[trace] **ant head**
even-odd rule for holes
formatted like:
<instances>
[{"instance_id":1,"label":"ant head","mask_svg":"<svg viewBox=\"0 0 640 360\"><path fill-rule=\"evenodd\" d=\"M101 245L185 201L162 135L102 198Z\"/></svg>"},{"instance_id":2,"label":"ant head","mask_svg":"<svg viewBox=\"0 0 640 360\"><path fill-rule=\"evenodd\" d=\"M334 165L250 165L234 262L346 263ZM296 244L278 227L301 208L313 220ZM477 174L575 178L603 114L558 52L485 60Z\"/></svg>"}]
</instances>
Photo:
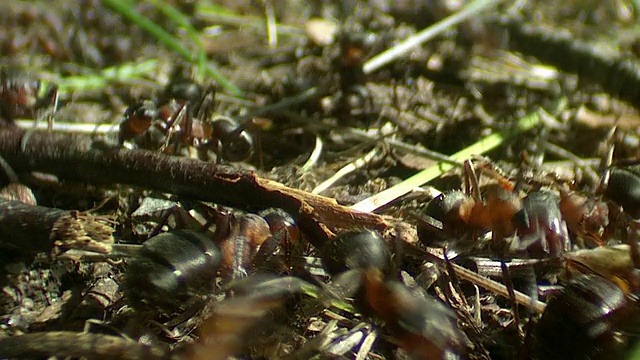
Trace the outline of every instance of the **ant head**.
<instances>
[{"instance_id":1,"label":"ant head","mask_svg":"<svg viewBox=\"0 0 640 360\"><path fill-rule=\"evenodd\" d=\"M233 162L237 162L247 160L253 155L254 149L254 143L253 138L246 130L239 130L234 133L232 137L226 141L223 141L222 146L223 146L222 151L223 158Z\"/></svg>"},{"instance_id":2,"label":"ant head","mask_svg":"<svg viewBox=\"0 0 640 360\"><path fill-rule=\"evenodd\" d=\"M153 120L158 117L158 110L155 103L149 100L145 100L137 103L127 109L124 115L124 120L121 122L118 136L120 145L124 143L124 141L129 140L145 132L151 125Z\"/></svg>"},{"instance_id":3,"label":"ant head","mask_svg":"<svg viewBox=\"0 0 640 360\"><path fill-rule=\"evenodd\" d=\"M254 149L254 143L253 138L246 129L244 125L240 125L234 120L228 117L218 116L211 121L213 132L214 142L218 147L217 151L220 156L227 160L234 162L243 161L249 159L253 153Z\"/></svg>"}]
</instances>

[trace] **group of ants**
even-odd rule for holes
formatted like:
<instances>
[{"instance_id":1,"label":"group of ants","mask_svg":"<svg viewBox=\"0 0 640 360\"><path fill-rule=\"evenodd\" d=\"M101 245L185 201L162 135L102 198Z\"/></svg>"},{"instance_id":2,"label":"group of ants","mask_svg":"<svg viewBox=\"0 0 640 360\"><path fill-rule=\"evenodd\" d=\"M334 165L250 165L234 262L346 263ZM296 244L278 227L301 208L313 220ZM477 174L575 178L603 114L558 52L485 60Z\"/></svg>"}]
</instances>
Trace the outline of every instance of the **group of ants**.
<instances>
[{"instance_id":1,"label":"group of ants","mask_svg":"<svg viewBox=\"0 0 640 360\"><path fill-rule=\"evenodd\" d=\"M353 306L364 318L377 323L410 358L429 359L468 358L474 344L462 330L455 312L425 291L419 291L399 280L400 253L395 253L381 235L369 229L338 234L323 246L312 250L322 259L326 278L320 279L308 273L296 259L302 259L306 245L293 217L280 209L269 209L257 214L238 213L200 204L210 218L200 229L176 229L164 232L158 228L127 263L123 284L124 294L133 308L153 319L166 319L177 314L213 306L211 318L199 324L201 340L191 351L202 354L223 351L229 356L238 356L249 350L252 325L243 323L254 321L300 297L307 287L318 288L329 297L353 298ZM480 239L490 237L487 248L492 257L500 260L504 282L509 290L515 327L522 323L513 295L515 291L508 264L512 258L557 259L578 248L596 248L620 243L626 245L632 268L622 273L600 273L586 264L565 263L576 274L564 281L562 289L548 297L542 317L529 314L520 357L571 359L618 359L630 351L640 335L640 309L637 298L640 293L640 257L637 236L640 213L640 166L613 162L612 144L604 158L601 179L592 191L586 192L550 175L512 180L487 159L475 158L464 163L463 189L443 193L431 200L422 214L412 214L422 246L443 249L446 263L476 250ZM244 162L252 156L255 145L252 133L260 125L250 121L241 124L229 117L212 115L215 92L192 81L171 81L158 99L141 101L127 108L119 128L118 140L119 146L159 151L172 155L196 151L191 155L207 160L212 152L219 162ZM30 117L43 99L37 97L41 84L3 72L0 101L5 119ZM223 301L210 301L216 287L227 295ZM43 98L57 104L57 94L53 92ZM538 300L536 284L530 298ZM223 279L222 285L216 286L215 278ZM279 276L264 274L267 268ZM342 289L340 297L331 288Z\"/></svg>"}]
</instances>

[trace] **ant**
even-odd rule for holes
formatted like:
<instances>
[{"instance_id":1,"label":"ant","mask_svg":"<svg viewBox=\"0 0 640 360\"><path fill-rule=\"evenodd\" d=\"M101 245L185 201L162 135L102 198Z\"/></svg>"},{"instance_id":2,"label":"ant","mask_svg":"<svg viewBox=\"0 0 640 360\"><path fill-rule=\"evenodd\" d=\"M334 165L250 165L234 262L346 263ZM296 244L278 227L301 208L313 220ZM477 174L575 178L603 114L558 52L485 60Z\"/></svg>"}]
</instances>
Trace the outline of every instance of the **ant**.
<instances>
[{"instance_id":1,"label":"ant","mask_svg":"<svg viewBox=\"0 0 640 360\"><path fill-rule=\"evenodd\" d=\"M193 360L222 359L232 358L249 352L250 348L268 341L280 319L287 318L288 314L283 312L287 304L304 292L305 288L313 288L313 285L301 279L289 276L280 277L262 274L249 277L233 283L228 292L234 294L216 303L212 310L211 316L202 323L198 328L200 340L191 347L188 358ZM283 345L279 338L278 345Z\"/></svg>"},{"instance_id":2,"label":"ant","mask_svg":"<svg viewBox=\"0 0 640 360\"><path fill-rule=\"evenodd\" d=\"M483 234L491 230L491 242L489 248L493 254L499 257L503 280L506 285L512 305L513 317L517 329L520 321L513 282L507 262L507 254L522 254L528 257L558 257L572 248L566 224L562 217L558 196L548 190L536 189L523 196L516 185L504 176L501 171L486 159L478 158L475 164L468 160L464 162L465 178L465 191L456 191L442 194L432 200L427 206L425 216L418 218L418 235L422 243L428 246L440 246L444 248L445 261L448 261L449 251L452 247L455 252L464 251L477 247L477 240ZM492 182L481 187L475 169L490 176ZM530 283L535 282L534 277L530 276L525 280ZM537 292L531 295L536 298ZM529 269L532 275L534 269Z\"/></svg>"},{"instance_id":3,"label":"ant","mask_svg":"<svg viewBox=\"0 0 640 360\"><path fill-rule=\"evenodd\" d=\"M124 285L126 294L133 306L139 309L155 308L167 313L171 313L183 304L198 295L206 295L212 291L215 277L223 257L220 247L203 233L189 230L176 230L170 232L162 233L148 239L136 256L128 264Z\"/></svg>"},{"instance_id":4,"label":"ant","mask_svg":"<svg viewBox=\"0 0 640 360\"><path fill-rule=\"evenodd\" d=\"M601 161L602 175L594 195L568 188L566 185L560 188L561 199L560 206L569 228L581 241L588 240L597 246L605 245L618 233L622 235L622 240L634 248L638 245L629 239L629 234L639 230L636 220L640 218L640 169L636 161L629 163L621 161L614 164L613 157L615 148L614 141L617 128L613 128L607 137L608 149ZM640 267L640 256L637 251L632 251L634 263Z\"/></svg>"},{"instance_id":5,"label":"ant","mask_svg":"<svg viewBox=\"0 0 640 360\"><path fill-rule=\"evenodd\" d=\"M433 245L467 249L475 246L475 241L483 232L492 231L492 246L501 253L508 251L506 239L518 234L518 241L511 249L516 250L528 249L529 255L539 254L557 256L571 248L566 224L561 216L560 199L550 191L538 189L531 191L525 196L521 196L513 183L509 180L492 164L487 159L477 158L475 167L470 160L465 161L465 192L457 190L441 194L427 204L425 216L418 217L418 232L420 240L427 246ZM480 187L476 170L488 174L493 182Z\"/></svg>"},{"instance_id":6,"label":"ant","mask_svg":"<svg viewBox=\"0 0 640 360\"><path fill-rule=\"evenodd\" d=\"M58 88L54 85L44 89L41 81L22 71L15 69L4 68L0 70L0 113L6 120L11 121L18 118L38 118L37 110L51 105L53 109L47 118L50 129L58 103ZM44 94L41 93L46 90Z\"/></svg>"},{"instance_id":7,"label":"ant","mask_svg":"<svg viewBox=\"0 0 640 360\"><path fill-rule=\"evenodd\" d=\"M571 277L560 292L550 299L533 335L535 339L534 349L539 358L560 359L608 359L625 358L634 343L638 343L637 329L640 325L640 308L637 303L640 292L640 274L638 265L633 259L638 257L638 249L631 246L621 247L603 247L579 251L567 257L567 273ZM577 276L572 275L577 272Z\"/></svg>"},{"instance_id":8,"label":"ant","mask_svg":"<svg viewBox=\"0 0 640 360\"><path fill-rule=\"evenodd\" d=\"M121 146L127 141L132 141L139 147L152 150L158 150L171 154L176 153L181 146L189 146L197 149L204 158L207 150L211 150L223 159L235 162L247 160L254 152L254 140L246 128L251 122L241 125L231 118L223 116L218 116L211 118L211 107L214 100L215 92L211 87L205 90L189 80L169 84L161 101L143 100L129 107L124 114L124 119L121 123L118 138Z\"/></svg>"},{"instance_id":9,"label":"ant","mask_svg":"<svg viewBox=\"0 0 640 360\"><path fill-rule=\"evenodd\" d=\"M256 266L257 259L266 259L280 246L284 248L299 241L300 233L291 216L280 209L267 209L259 215L253 214L238 215L215 212L216 229L212 235L202 231L188 230L175 230L155 235L147 240L127 268L125 284L126 293L134 306L140 309L157 308L168 315L178 310L186 303L211 293L216 275L219 271L224 278L237 279L248 277L247 266L252 265Z\"/></svg>"},{"instance_id":10,"label":"ant","mask_svg":"<svg viewBox=\"0 0 640 360\"><path fill-rule=\"evenodd\" d=\"M224 251L223 267L234 279L248 276L246 266L251 266L254 270L269 265L275 266L283 272L289 272L295 249L301 240L301 233L294 220L290 215L281 209L272 208L264 210L258 214L245 214L241 215L225 214L217 223L215 237ZM281 253L284 257L284 262L274 264L273 253Z\"/></svg>"},{"instance_id":11,"label":"ant","mask_svg":"<svg viewBox=\"0 0 640 360\"><path fill-rule=\"evenodd\" d=\"M539 359L615 359L624 358L633 342L632 335L640 325L636 294L626 292L611 281L599 275L589 274L578 276L567 283L562 291L547 302L547 306L535 330L536 345L535 349Z\"/></svg>"},{"instance_id":12,"label":"ant","mask_svg":"<svg viewBox=\"0 0 640 360\"><path fill-rule=\"evenodd\" d=\"M412 359L430 358L442 359L463 354L462 335L456 324L455 317L452 311L427 294L418 295L401 282L387 278L391 269L391 254L385 241L378 233L368 230L343 233L325 245L321 251L326 269L338 282L340 278L352 279L354 274L359 278L360 288L356 296L356 305L358 309L371 318L382 320L387 331Z\"/></svg>"}]
</instances>

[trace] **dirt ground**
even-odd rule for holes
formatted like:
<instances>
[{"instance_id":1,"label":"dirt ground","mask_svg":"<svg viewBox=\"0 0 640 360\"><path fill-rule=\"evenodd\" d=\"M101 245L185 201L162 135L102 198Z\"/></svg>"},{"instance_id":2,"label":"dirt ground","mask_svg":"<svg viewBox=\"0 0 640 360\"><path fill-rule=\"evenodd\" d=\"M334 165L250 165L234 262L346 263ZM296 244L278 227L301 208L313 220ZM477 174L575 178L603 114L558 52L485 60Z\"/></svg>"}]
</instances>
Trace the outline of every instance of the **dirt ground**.
<instances>
[{"instance_id":1,"label":"dirt ground","mask_svg":"<svg viewBox=\"0 0 640 360\"><path fill-rule=\"evenodd\" d=\"M466 8L466 1L206 1L9 1L0 5L0 261L0 358L232 358L603 359L632 358L640 327L637 233L640 137L640 74L637 1L504 1L417 46L382 67L372 65L379 54ZM404 180L430 167L445 174L413 185L377 206L368 206L371 196L402 187Z\"/></svg>"}]
</instances>

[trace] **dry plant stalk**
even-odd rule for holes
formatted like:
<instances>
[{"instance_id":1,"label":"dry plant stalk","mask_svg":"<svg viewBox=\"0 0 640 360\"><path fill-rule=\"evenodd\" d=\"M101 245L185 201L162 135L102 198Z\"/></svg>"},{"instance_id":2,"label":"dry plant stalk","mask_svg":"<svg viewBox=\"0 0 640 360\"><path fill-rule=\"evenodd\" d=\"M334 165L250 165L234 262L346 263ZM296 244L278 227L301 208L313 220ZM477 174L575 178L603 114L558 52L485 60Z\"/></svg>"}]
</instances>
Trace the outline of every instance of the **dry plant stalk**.
<instances>
[{"instance_id":1,"label":"dry plant stalk","mask_svg":"<svg viewBox=\"0 0 640 360\"><path fill-rule=\"evenodd\" d=\"M106 254L111 253L113 243L114 243L113 233L114 229L105 223L107 219L103 217L90 215L84 212L72 211L67 214L62 215L54 224L51 233L51 239L53 243L53 249L52 254L54 258L71 249L90 251Z\"/></svg>"}]
</instances>

